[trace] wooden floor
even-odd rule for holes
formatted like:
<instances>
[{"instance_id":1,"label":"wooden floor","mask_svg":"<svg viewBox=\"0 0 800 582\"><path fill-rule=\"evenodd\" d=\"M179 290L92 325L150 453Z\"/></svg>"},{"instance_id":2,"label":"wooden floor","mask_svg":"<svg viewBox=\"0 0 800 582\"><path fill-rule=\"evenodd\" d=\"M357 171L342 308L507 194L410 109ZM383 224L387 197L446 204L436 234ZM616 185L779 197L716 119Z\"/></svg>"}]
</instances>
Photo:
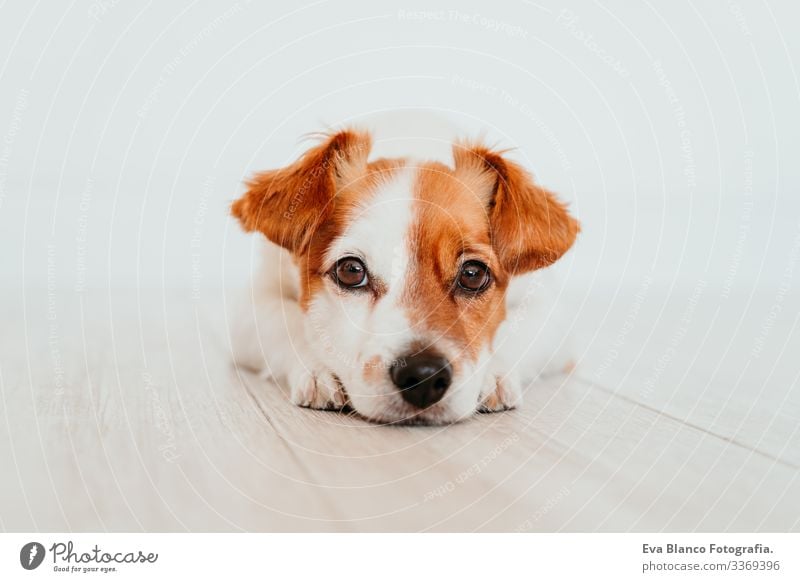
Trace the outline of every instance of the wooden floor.
<instances>
[{"instance_id":1,"label":"wooden floor","mask_svg":"<svg viewBox=\"0 0 800 582\"><path fill-rule=\"evenodd\" d=\"M797 311L775 319L760 342L764 319L759 315L742 322L712 309L688 289L684 294L648 292L647 309L636 306L633 288L622 302L611 296L592 324L576 328L584 342L576 372L528 386L523 409L444 427L379 427L342 414L311 411L290 406L280 388L232 368L221 308L222 296L209 291L199 301L189 292L164 297L160 292L53 293L43 289L4 303L2 315L6 324L0 343L0 530L218 531L800 531L800 398L798 391Z\"/></svg>"}]
</instances>

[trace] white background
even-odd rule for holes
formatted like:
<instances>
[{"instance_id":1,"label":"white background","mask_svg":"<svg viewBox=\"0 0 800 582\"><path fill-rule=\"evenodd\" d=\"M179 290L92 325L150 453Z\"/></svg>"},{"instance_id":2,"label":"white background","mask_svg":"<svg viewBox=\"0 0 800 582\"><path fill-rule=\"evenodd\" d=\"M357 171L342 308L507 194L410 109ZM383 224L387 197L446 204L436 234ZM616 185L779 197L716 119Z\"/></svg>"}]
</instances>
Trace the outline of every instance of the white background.
<instances>
[{"instance_id":1,"label":"white background","mask_svg":"<svg viewBox=\"0 0 800 582\"><path fill-rule=\"evenodd\" d=\"M569 269L572 285L590 289L640 283L646 276L665 286L694 286L700 278L715 292L776 288L795 264L800 243L800 87L796 70L800 44L795 31L800 13L795 2L571 2L347 3L322 1L311 4L93 1L34 3L14 0L3 4L0 35L0 285L18 299L27 284L70 288L215 286L243 282L250 266L252 243L227 216L227 206L242 190L242 181L254 171L282 165L302 151L302 135L388 109L425 108L447 113L471 136L485 130L513 148L545 184L570 200L585 229Z\"/></svg>"}]
</instances>

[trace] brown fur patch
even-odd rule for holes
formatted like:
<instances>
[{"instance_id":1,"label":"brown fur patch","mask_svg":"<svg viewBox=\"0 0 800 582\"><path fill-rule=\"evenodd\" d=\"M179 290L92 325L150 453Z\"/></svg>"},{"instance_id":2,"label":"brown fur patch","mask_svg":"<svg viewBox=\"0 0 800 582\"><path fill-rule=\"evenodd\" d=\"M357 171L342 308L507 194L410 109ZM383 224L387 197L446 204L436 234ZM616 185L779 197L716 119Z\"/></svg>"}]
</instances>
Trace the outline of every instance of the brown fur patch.
<instances>
[{"instance_id":1,"label":"brown fur patch","mask_svg":"<svg viewBox=\"0 0 800 582\"><path fill-rule=\"evenodd\" d=\"M365 362L363 368L363 377L366 382L378 384L383 381L386 374L386 370L383 364L383 359L379 356L374 356Z\"/></svg>"},{"instance_id":2,"label":"brown fur patch","mask_svg":"<svg viewBox=\"0 0 800 582\"><path fill-rule=\"evenodd\" d=\"M247 183L248 191L232 205L232 213L247 231L259 230L273 242L297 254L304 252L317 229L324 224L334 209L337 196L357 176L364 173L371 144L370 135L353 131L343 131L326 137L324 142L306 152L300 159L287 167L258 174Z\"/></svg>"},{"instance_id":3,"label":"brown fur patch","mask_svg":"<svg viewBox=\"0 0 800 582\"><path fill-rule=\"evenodd\" d=\"M487 203L493 245L501 261L509 273L516 274L545 267L556 261L572 246L580 229L578 221L569 215L564 204L557 200L555 194L536 184L531 175L516 163L505 158L502 153L480 145L456 144L453 149L457 175L473 180L490 177L491 189L483 189L483 196Z\"/></svg>"},{"instance_id":4,"label":"brown fur patch","mask_svg":"<svg viewBox=\"0 0 800 582\"><path fill-rule=\"evenodd\" d=\"M326 267L323 263L325 252L332 241L342 233L359 203L373 192L376 186L404 164L403 160L379 160L367 163L372 140L368 134L349 130L326 136L322 143L306 152L300 159L287 167L258 174L248 182L248 191L232 205L231 211L247 231L258 230L273 242L291 251L301 274L300 291L300 304L305 310L313 293L322 285Z\"/></svg>"},{"instance_id":5,"label":"brown fur patch","mask_svg":"<svg viewBox=\"0 0 800 582\"><path fill-rule=\"evenodd\" d=\"M413 324L454 342L462 348L462 357L475 360L482 349L490 345L499 326L505 317L505 292L512 275L548 266L562 256L572 245L580 227L553 194L534 183L532 177L515 163L504 158L500 153L481 146L455 146L454 148L455 171L440 163L423 164L419 169L415 187L416 217L409 234L411 253L414 259L404 302ZM454 288L461 264L468 260L478 260L489 266L493 280L491 286L479 294L470 294Z\"/></svg>"},{"instance_id":6,"label":"brown fur patch","mask_svg":"<svg viewBox=\"0 0 800 582\"><path fill-rule=\"evenodd\" d=\"M430 163L419 168L415 188L415 219L409 234L413 261L407 288L404 295L404 304L414 325L437 336L446 338L461 347L461 358L475 360L482 348L489 344L505 315L503 294L508 282L508 277L491 246L487 212L482 198L475 190L476 183L460 181L449 167L437 163ZM481 260L489 266L495 283L477 296L453 289L462 263L471 259Z\"/></svg>"}]
</instances>

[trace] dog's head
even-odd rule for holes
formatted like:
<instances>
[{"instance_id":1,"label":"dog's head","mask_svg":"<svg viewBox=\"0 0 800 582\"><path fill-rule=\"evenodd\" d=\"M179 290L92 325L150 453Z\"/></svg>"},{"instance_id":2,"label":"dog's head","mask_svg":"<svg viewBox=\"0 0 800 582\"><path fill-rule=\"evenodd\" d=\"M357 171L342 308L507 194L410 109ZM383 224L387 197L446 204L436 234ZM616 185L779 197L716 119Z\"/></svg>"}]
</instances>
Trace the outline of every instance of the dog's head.
<instances>
[{"instance_id":1,"label":"dog's head","mask_svg":"<svg viewBox=\"0 0 800 582\"><path fill-rule=\"evenodd\" d=\"M233 204L232 211L247 231L257 230L292 253L300 273L300 304L306 315L307 332L322 364L339 377L356 412L377 421L452 422L475 412L495 334L505 315L505 292L512 276L550 265L570 248L580 227L553 194L534 183L529 173L497 151L473 143L453 145L454 168L437 162L413 162L402 159L369 160L370 135L352 130L330 135L291 166L254 176L245 195Z\"/></svg>"}]
</instances>

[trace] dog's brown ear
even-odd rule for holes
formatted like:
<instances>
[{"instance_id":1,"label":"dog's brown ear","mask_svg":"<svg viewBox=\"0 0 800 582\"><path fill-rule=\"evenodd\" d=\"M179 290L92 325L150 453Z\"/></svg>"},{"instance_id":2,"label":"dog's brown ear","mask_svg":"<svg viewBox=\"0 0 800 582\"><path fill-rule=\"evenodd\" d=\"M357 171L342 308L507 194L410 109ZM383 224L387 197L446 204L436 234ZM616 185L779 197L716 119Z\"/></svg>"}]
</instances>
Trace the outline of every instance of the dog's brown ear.
<instances>
[{"instance_id":1,"label":"dog's brown ear","mask_svg":"<svg viewBox=\"0 0 800 582\"><path fill-rule=\"evenodd\" d=\"M324 141L304 154L300 159L285 168L259 173L247 183L248 191L231 206L232 215L237 217L246 231L260 231L271 241L295 253L301 253L307 246L316 229L330 212L340 189L355 180L364 172L371 145L369 134L352 130L346 130L325 136Z\"/></svg>"},{"instance_id":2,"label":"dog's brown ear","mask_svg":"<svg viewBox=\"0 0 800 582\"><path fill-rule=\"evenodd\" d=\"M453 150L457 176L478 190L477 194L483 198L487 206L493 246L504 268L512 274L518 274L548 266L556 261L572 246L580 229L578 221L569 215L564 204L559 201L553 193L535 184L531 175L516 163L504 157L501 153L479 145L455 144Z\"/></svg>"}]
</instances>

